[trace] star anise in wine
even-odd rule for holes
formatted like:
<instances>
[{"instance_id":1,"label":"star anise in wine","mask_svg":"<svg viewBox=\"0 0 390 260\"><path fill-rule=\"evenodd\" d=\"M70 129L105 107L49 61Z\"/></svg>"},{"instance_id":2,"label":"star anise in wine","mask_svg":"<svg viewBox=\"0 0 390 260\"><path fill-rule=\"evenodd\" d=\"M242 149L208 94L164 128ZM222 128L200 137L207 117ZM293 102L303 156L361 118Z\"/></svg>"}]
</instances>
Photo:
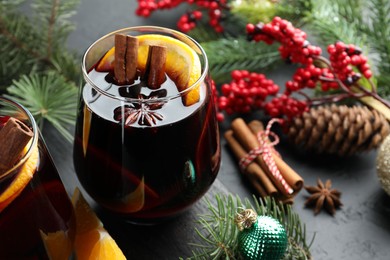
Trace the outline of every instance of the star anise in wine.
<instances>
[{"instance_id":1,"label":"star anise in wine","mask_svg":"<svg viewBox=\"0 0 390 260\"><path fill-rule=\"evenodd\" d=\"M335 189L332 189L332 182L328 179L324 184L319 178L317 181L317 186L305 186L305 189L311 194L305 202L305 206L310 207L314 207L314 213L317 214L320 212L323 207L326 211L333 216L338 208L343 205L340 200L341 192Z\"/></svg>"},{"instance_id":2,"label":"star anise in wine","mask_svg":"<svg viewBox=\"0 0 390 260\"><path fill-rule=\"evenodd\" d=\"M133 124L138 121L138 125L145 125L150 126L154 125L159 121L163 120L163 115L153 110L159 109L166 103L161 101L157 101L158 98L166 95L166 90L152 92L148 97L143 94L138 95L139 102L135 102L128 105L122 106L115 108L114 113L114 119L118 121L124 121L124 125L129 125ZM142 102L143 99L146 102ZM156 100L156 102L153 101Z\"/></svg>"}]
</instances>

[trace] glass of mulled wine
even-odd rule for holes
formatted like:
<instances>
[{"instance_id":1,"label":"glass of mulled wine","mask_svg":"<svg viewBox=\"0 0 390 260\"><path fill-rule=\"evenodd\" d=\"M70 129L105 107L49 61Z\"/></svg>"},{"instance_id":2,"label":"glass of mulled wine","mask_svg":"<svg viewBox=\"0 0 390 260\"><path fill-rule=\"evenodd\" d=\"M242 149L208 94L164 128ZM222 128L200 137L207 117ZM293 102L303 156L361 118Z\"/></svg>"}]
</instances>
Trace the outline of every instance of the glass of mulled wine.
<instances>
[{"instance_id":1,"label":"glass of mulled wine","mask_svg":"<svg viewBox=\"0 0 390 260\"><path fill-rule=\"evenodd\" d=\"M83 57L82 69L84 78L80 95L74 145L74 163L77 175L84 188L95 201L104 208L134 223L156 223L163 219L176 215L187 208L205 194L217 176L220 163L220 153L219 132L208 69L208 62L205 53L199 44L189 37L177 31L159 27L142 26L123 29L106 35L91 45Z\"/></svg>"},{"instance_id":2,"label":"glass of mulled wine","mask_svg":"<svg viewBox=\"0 0 390 260\"><path fill-rule=\"evenodd\" d=\"M23 107L17 103L6 98L0 97L0 246L0 259L60 259L67 259L72 255L75 232L75 224L73 208L71 202L50 156L32 115Z\"/></svg>"}]
</instances>

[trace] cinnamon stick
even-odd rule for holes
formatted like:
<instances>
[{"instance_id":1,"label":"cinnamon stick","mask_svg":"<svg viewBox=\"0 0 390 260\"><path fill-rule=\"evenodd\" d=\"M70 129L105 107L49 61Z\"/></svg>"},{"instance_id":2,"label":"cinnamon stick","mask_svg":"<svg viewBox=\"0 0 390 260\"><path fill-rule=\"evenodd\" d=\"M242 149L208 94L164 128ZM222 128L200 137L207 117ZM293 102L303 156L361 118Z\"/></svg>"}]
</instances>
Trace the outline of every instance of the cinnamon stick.
<instances>
[{"instance_id":1,"label":"cinnamon stick","mask_svg":"<svg viewBox=\"0 0 390 260\"><path fill-rule=\"evenodd\" d=\"M232 121L231 127L234 133L234 135L244 148L248 152L258 147L259 146L259 142L253 134L248 126L242 118L238 118ZM282 194L286 196L291 196L291 193L287 191L283 185L272 173L263 159L261 155L260 155L255 158L256 161L272 181L273 183Z\"/></svg>"},{"instance_id":2,"label":"cinnamon stick","mask_svg":"<svg viewBox=\"0 0 390 260\"><path fill-rule=\"evenodd\" d=\"M167 52L167 48L164 46L151 45L149 48L148 55L144 77L147 81L147 86L151 89L158 89L165 80L166 79L165 72L165 67Z\"/></svg>"},{"instance_id":3,"label":"cinnamon stick","mask_svg":"<svg viewBox=\"0 0 390 260\"><path fill-rule=\"evenodd\" d=\"M262 197L269 196L274 196L278 193L277 189L262 169L256 162L251 162L245 170L245 175L249 177L255 189L259 192ZM225 132L224 136L229 146L236 157L239 160L244 157L247 153L241 145L236 139L232 130L229 130Z\"/></svg>"},{"instance_id":4,"label":"cinnamon stick","mask_svg":"<svg viewBox=\"0 0 390 260\"><path fill-rule=\"evenodd\" d=\"M304 183L303 178L290 167L273 149L273 154L272 154L276 164L280 172L288 184L294 189L294 193L296 193L302 189ZM252 120L248 125L254 135L256 135L260 131L264 131L264 128L263 123L257 120Z\"/></svg>"},{"instance_id":5,"label":"cinnamon stick","mask_svg":"<svg viewBox=\"0 0 390 260\"><path fill-rule=\"evenodd\" d=\"M137 69L138 49L139 43L137 37L127 35L119 34L115 34L115 55L114 70L114 74L116 81L119 85L123 85L127 83L132 84L136 76Z\"/></svg>"},{"instance_id":6,"label":"cinnamon stick","mask_svg":"<svg viewBox=\"0 0 390 260\"><path fill-rule=\"evenodd\" d=\"M138 54L139 41L137 37L127 35L126 40L127 47L126 45L125 69L126 79L129 84L133 83L136 77L137 72Z\"/></svg>"},{"instance_id":7,"label":"cinnamon stick","mask_svg":"<svg viewBox=\"0 0 390 260\"><path fill-rule=\"evenodd\" d=\"M126 65L125 61L127 44L127 39L126 35L120 34L115 34L115 54L114 71L114 75L116 80L119 85L122 85L126 83Z\"/></svg>"},{"instance_id":8,"label":"cinnamon stick","mask_svg":"<svg viewBox=\"0 0 390 260\"><path fill-rule=\"evenodd\" d=\"M25 124L20 121L16 119L11 117L0 131L0 176L8 170L14 166L21 157L24 149L33 136L32 130L28 128Z\"/></svg>"}]
</instances>

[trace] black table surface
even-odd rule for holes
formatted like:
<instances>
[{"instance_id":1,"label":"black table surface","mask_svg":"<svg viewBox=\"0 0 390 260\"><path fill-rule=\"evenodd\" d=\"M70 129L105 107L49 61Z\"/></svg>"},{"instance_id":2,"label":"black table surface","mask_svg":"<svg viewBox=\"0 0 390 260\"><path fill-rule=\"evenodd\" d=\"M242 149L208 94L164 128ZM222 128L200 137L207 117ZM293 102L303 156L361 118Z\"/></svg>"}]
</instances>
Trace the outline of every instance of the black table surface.
<instances>
[{"instance_id":1,"label":"black table surface","mask_svg":"<svg viewBox=\"0 0 390 260\"><path fill-rule=\"evenodd\" d=\"M308 237L316 236L311 249L313 259L390 259L390 198L381 188L376 173L376 151L345 158L311 154L297 149L283 140L276 148L290 166L304 178L305 184L314 185L318 178L332 180L334 187L342 191L343 206L333 217L324 212L315 216L312 210L304 208L304 202L308 194L303 190L296 196L293 208L306 225ZM172 221L156 226L133 226L115 219L96 208L106 228L117 242L128 259L174 259L191 255L191 248L188 243L193 242L196 238L193 227L198 214L204 212L206 207L204 200L200 200L186 213ZM92 42L109 32L125 27L141 25L155 25L175 28L177 18L186 10L186 6L181 6L175 10L159 11L147 19L135 15L136 1L124 0L107 1L103 0L82 0L73 19L77 26L75 31L70 35L68 46L81 54ZM222 137L222 164L216 181L205 196L213 201L215 193L238 195L242 198L251 197L254 192L249 184L240 174L236 162ZM68 193L72 194L75 187L80 185L75 174L72 159L72 144L65 141L52 127L48 126L43 130L45 140L61 176ZM286 71L276 70L269 75L277 83L282 85L289 75ZM221 125L221 133L225 132L227 124ZM93 206L93 201L84 193Z\"/></svg>"}]
</instances>

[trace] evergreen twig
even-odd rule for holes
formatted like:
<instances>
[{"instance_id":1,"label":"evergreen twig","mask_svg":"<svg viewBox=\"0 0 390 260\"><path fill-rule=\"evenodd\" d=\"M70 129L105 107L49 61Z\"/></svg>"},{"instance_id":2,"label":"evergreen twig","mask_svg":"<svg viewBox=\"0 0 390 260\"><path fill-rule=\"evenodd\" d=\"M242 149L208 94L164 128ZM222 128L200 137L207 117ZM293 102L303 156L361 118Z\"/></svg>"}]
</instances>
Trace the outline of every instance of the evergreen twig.
<instances>
[{"instance_id":1,"label":"evergreen twig","mask_svg":"<svg viewBox=\"0 0 390 260\"><path fill-rule=\"evenodd\" d=\"M254 197L252 201L247 198L242 200L237 195L235 198L231 195L222 195L218 194L215 196L216 202L214 203L206 199L207 208L209 212L201 215L198 220L199 228L194 229L199 238L200 242L189 244L194 247L193 256L186 259L242 259L238 252L238 248L237 237L239 232L234 221L235 215L239 208L249 208L253 209L260 215L265 215L270 216L280 221L286 230L288 238L288 245L284 259L311 259L311 255L309 249L314 240L314 235L310 242L307 241L305 224L302 224L298 214L294 213L290 205L284 205L269 197L263 199Z\"/></svg>"},{"instance_id":2,"label":"evergreen twig","mask_svg":"<svg viewBox=\"0 0 390 260\"><path fill-rule=\"evenodd\" d=\"M254 71L261 71L265 69L270 69L280 61L280 56L277 50L277 47L259 43L250 42L241 36L237 38L222 38L218 40L204 43L202 45L206 52L210 63L210 69L212 77L217 84L225 81L230 78L230 74L233 68L238 70L243 69Z\"/></svg>"},{"instance_id":3,"label":"evergreen twig","mask_svg":"<svg viewBox=\"0 0 390 260\"><path fill-rule=\"evenodd\" d=\"M67 127L75 123L77 96L76 84L79 80L80 75L76 53L69 51L66 45L66 40L69 34L74 28L74 24L70 19L75 13L79 0L62 1L58 0L35 0L31 2L31 15L27 16L19 10L19 6L26 0L18 0L13 2L9 1L0 1L0 8L1 13L0 22L0 93L6 92L9 97L18 101L30 110L41 127L46 119L68 140L72 140L72 135L68 132Z\"/></svg>"},{"instance_id":4,"label":"evergreen twig","mask_svg":"<svg viewBox=\"0 0 390 260\"><path fill-rule=\"evenodd\" d=\"M376 68L375 75L377 82L377 93L385 99L390 97L390 77L388 76L390 72L390 27L386 25L390 24L390 2L382 0L359 1L347 0L330 0L328 1L315 1L315 6L307 24L309 31L318 37L322 44L327 45L340 40L347 43L351 43L362 48L365 55L369 57L373 67Z\"/></svg>"},{"instance_id":5,"label":"evergreen twig","mask_svg":"<svg viewBox=\"0 0 390 260\"><path fill-rule=\"evenodd\" d=\"M73 113L69 113L69 111L76 111L76 106L75 97L77 94L77 89L74 84L67 81L63 76L59 75L54 71L50 71L44 74L38 74L24 75L18 80L14 80L12 85L7 90L8 94L5 95L22 104L31 112L41 129L43 128L44 119L53 124L66 139L70 141L72 140L72 136L65 127L74 124L74 118Z\"/></svg>"},{"instance_id":6,"label":"evergreen twig","mask_svg":"<svg viewBox=\"0 0 390 260\"><path fill-rule=\"evenodd\" d=\"M386 97L390 97L390 26L390 2L385 0L373 0L368 2L367 6L368 10L372 10L369 14L368 18L369 18L365 24L362 24L362 31L366 34L368 39L370 39L369 43L372 51L376 53L378 57L376 62L378 71L378 87L379 85L378 91L379 95ZM375 55L373 57L375 60Z\"/></svg>"}]
</instances>

